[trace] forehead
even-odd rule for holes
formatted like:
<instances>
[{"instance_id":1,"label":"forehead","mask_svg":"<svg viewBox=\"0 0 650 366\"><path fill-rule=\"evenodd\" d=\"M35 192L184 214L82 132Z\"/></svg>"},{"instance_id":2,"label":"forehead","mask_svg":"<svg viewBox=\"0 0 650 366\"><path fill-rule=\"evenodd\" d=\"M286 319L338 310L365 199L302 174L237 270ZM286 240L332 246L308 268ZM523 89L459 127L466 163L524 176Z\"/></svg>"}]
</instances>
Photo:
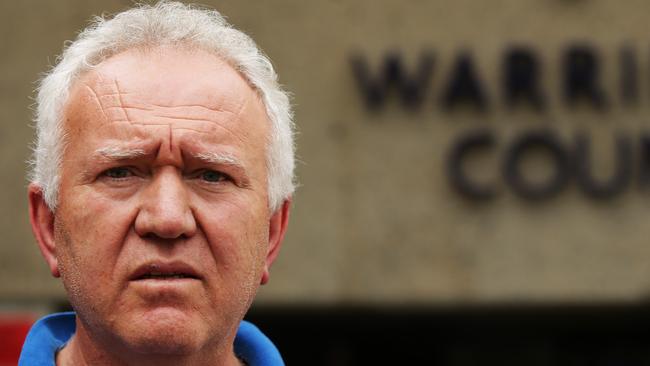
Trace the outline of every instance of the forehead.
<instances>
[{"instance_id":1,"label":"forehead","mask_svg":"<svg viewBox=\"0 0 650 366\"><path fill-rule=\"evenodd\" d=\"M98 86L111 86L116 80L121 93L136 93L143 97L162 103L179 104L185 102L200 103L207 106L233 107L250 98L259 99L257 94L250 86L245 79L226 62L215 55L199 49L192 49L185 47L162 46L153 48L127 50L106 60L82 78L82 82L98 84Z\"/></svg>"},{"instance_id":2,"label":"forehead","mask_svg":"<svg viewBox=\"0 0 650 366\"><path fill-rule=\"evenodd\" d=\"M216 55L201 50L168 46L129 50L111 57L83 75L74 83L66 109L66 123L74 134L78 128L93 131L94 123L129 122L134 125L161 124L190 127L197 126L197 130L206 132L212 128L227 128L231 125L238 124L237 128L245 130L247 134L257 131L266 135L269 124L264 106L259 95L249 84L240 73ZM219 122L211 125L204 122Z\"/></svg>"}]
</instances>

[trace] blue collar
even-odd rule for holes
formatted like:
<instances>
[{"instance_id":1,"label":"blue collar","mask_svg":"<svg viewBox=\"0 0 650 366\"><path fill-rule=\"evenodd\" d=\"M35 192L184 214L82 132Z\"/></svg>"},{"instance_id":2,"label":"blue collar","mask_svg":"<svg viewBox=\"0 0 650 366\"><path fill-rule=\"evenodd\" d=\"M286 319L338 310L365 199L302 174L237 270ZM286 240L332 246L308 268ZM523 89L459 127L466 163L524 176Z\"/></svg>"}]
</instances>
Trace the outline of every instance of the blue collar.
<instances>
[{"instance_id":1,"label":"blue collar","mask_svg":"<svg viewBox=\"0 0 650 366\"><path fill-rule=\"evenodd\" d=\"M75 332L75 316L74 312L51 314L36 322L32 327L23 346L18 365L23 366L54 366L56 352L65 345ZM277 349L269 339L254 325L245 321L241 321L234 343L234 352L250 366L284 366L284 363Z\"/></svg>"}]
</instances>

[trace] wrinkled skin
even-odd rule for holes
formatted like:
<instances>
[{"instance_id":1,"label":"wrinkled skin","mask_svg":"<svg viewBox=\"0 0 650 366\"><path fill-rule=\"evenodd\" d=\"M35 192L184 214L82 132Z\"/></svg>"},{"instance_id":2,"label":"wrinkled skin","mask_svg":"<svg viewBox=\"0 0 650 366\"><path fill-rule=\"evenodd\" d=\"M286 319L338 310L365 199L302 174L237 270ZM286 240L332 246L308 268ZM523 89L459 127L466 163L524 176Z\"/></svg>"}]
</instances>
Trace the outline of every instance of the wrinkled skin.
<instances>
[{"instance_id":1,"label":"wrinkled skin","mask_svg":"<svg viewBox=\"0 0 650 366\"><path fill-rule=\"evenodd\" d=\"M61 277L77 316L77 333L57 357L57 364L129 365L238 364L231 346L239 323L250 305L260 284L267 281L269 268L283 239L289 212L289 200L275 213L268 210L266 148L270 124L259 96L233 68L215 56L201 51L161 47L147 50L130 50L111 57L76 81L65 109L66 146L61 167L59 203L55 212L50 211L37 184L29 186L30 214L35 237L53 275ZM192 271L191 278L142 279L134 276L171 263L173 271Z\"/></svg>"}]
</instances>

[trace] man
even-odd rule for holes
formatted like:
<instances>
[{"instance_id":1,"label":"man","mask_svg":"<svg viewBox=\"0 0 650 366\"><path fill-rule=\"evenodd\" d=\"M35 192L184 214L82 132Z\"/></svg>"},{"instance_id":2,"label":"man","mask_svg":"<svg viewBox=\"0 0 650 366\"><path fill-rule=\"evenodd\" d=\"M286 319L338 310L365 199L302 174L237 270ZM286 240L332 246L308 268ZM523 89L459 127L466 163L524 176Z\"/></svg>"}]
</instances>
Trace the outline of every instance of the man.
<instances>
[{"instance_id":1,"label":"man","mask_svg":"<svg viewBox=\"0 0 650 366\"><path fill-rule=\"evenodd\" d=\"M75 313L47 316L33 327L23 347L20 365L282 365L282 360L271 342L258 329L242 320L260 284L265 284L286 230L292 193L294 164L291 113L287 95L281 90L270 62L247 36L231 27L217 12L193 8L176 2L162 2L152 6L140 6L117 15L110 20L98 19L67 47L58 63L41 82L37 97L37 139L29 193L30 223L41 251L53 276L61 278Z\"/></svg>"}]
</instances>

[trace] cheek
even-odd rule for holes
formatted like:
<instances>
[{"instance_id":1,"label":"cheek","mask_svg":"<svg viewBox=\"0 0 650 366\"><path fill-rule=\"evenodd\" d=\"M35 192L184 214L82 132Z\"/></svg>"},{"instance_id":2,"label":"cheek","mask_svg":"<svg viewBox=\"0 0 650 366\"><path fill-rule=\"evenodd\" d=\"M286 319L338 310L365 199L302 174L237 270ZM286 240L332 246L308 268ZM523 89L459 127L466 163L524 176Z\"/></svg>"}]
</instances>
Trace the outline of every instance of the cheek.
<instances>
[{"instance_id":1,"label":"cheek","mask_svg":"<svg viewBox=\"0 0 650 366\"><path fill-rule=\"evenodd\" d=\"M63 283L71 303L76 310L85 315L88 322L91 313L110 314L117 305L114 301L121 290L119 278L119 261L124 241L125 230L128 230L128 212L121 212L124 207L113 204L82 189L77 189L75 197L68 193L57 211L55 221L57 225L56 231L57 253Z\"/></svg>"},{"instance_id":2,"label":"cheek","mask_svg":"<svg viewBox=\"0 0 650 366\"><path fill-rule=\"evenodd\" d=\"M75 238L72 237L70 227L61 220L56 220L55 235L58 263L62 281L68 295L69 301L76 310L83 313L87 309L101 307L101 299L106 299L106 292L110 293L111 289L105 285L108 281L103 278L108 276L102 269L104 260L99 260L100 256L92 254L89 243L82 239L85 230L74 229Z\"/></svg>"},{"instance_id":3,"label":"cheek","mask_svg":"<svg viewBox=\"0 0 650 366\"><path fill-rule=\"evenodd\" d=\"M264 210L250 210L255 205L250 205L248 210L240 205L222 202L203 209L197 209L197 219L205 233L212 255L216 264L215 268L223 275L238 273L247 273L263 265L268 241L268 224L264 224L266 220Z\"/></svg>"},{"instance_id":4,"label":"cheek","mask_svg":"<svg viewBox=\"0 0 650 366\"><path fill-rule=\"evenodd\" d=\"M77 225L76 228L84 228L84 231L90 234L101 235L111 234L122 235L128 230L132 223L137 212L136 205L127 198L123 199L115 199L115 197L109 196L100 190L87 186L82 186L72 191L76 198L70 201L68 212L72 212L70 216L75 222L68 221L69 224Z\"/></svg>"},{"instance_id":5,"label":"cheek","mask_svg":"<svg viewBox=\"0 0 650 366\"><path fill-rule=\"evenodd\" d=\"M79 187L68 194L61 202L66 204L60 207L58 215L64 227L68 229L63 233L67 240L68 251L72 260L85 263L76 263L85 270L92 270L94 276L104 277L111 274L102 269L114 268L125 237L130 229L132 220L131 207L123 202L116 202L107 199L85 187ZM101 266L92 264L102 263Z\"/></svg>"}]
</instances>

